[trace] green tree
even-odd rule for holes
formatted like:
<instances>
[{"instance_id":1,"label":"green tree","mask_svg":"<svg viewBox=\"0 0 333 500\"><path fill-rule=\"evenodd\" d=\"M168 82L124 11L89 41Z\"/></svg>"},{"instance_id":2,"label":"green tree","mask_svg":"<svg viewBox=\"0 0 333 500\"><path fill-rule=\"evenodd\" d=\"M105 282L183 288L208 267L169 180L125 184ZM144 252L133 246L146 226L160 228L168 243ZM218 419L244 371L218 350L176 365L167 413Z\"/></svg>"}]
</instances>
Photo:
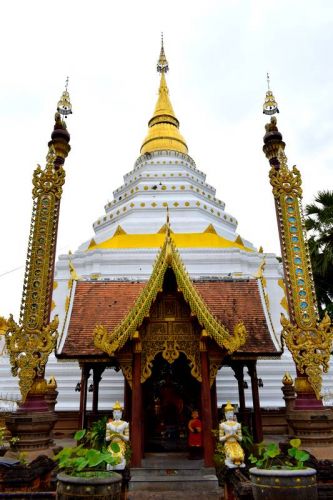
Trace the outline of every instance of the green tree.
<instances>
[{"instance_id":1,"label":"green tree","mask_svg":"<svg viewBox=\"0 0 333 500\"><path fill-rule=\"evenodd\" d=\"M305 211L306 217L305 222L308 233L308 240L314 278L317 297L320 313L322 316L326 308L330 316L333 317L333 214L333 191L319 191L315 198L315 202L306 206Z\"/></svg>"}]
</instances>

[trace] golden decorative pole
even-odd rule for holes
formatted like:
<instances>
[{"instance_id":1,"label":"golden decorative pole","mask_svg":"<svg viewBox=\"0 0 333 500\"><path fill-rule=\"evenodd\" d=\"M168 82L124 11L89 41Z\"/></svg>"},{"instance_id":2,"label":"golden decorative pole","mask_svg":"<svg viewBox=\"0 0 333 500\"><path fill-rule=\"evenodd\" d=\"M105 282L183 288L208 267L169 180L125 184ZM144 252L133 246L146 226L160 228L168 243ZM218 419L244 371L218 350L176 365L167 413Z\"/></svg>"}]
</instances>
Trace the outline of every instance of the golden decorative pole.
<instances>
[{"instance_id":1,"label":"golden decorative pole","mask_svg":"<svg viewBox=\"0 0 333 500\"><path fill-rule=\"evenodd\" d=\"M271 116L271 122L267 124L263 150L271 165L269 176L273 191L277 217L289 310L289 320L281 313L282 337L292 355L297 371L295 383L296 394L295 409L319 409L323 407L321 399L322 371L327 372L332 345L333 335L330 319L326 312L323 320L319 323L318 311L301 202L302 198L301 175L296 166L289 169L284 151L286 146L277 127L277 117ZM271 115L279 111L271 89L267 90L263 113Z\"/></svg>"},{"instance_id":2,"label":"golden decorative pole","mask_svg":"<svg viewBox=\"0 0 333 500\"><path fill-rule=\"evenodd\" d=\"M70 136L63 118L72 113L69 95L67 88L68 82L67 78L66 87L59 102L55 116L55 122L46 159L46 165L44 170L39 164L33 174L33 188L32 192L33 204L22 299L19 324L15 323L12 314L7 322L6 345L12 367L12 374L19 377L19 385L22 397L21 411L28 408L41 411L48 408L43 399L48 387L44 377L45 366L49 355L55 347L57 336L58 317L56 317L50 322L52 292L60 203L65 177L64 162L70 150L69 142Z\"/></svg>"}]
</instances>

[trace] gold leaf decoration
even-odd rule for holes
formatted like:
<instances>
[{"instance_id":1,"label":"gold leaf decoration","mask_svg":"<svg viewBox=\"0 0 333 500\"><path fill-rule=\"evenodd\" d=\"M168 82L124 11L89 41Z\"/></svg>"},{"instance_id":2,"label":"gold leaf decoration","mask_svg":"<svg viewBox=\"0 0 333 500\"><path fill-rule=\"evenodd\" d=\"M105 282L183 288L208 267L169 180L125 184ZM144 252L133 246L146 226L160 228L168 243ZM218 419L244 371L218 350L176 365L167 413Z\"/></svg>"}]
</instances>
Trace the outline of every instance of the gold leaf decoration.
<instances>
[{"instance_id":1,"label":"gold leaf decoration","mask_svg":"<svg viewBox=\"0 0 333 500\"><path fill-rule=\"evenodd\" d=\"M45 367L49 354L54 350L58 335L57 331L58 323L58 318L57 316L46 326L41 329L27 332L24 326L19 326L13 319L11 314L8 323L8 329L6 333L6 345L12 367L12 374L19 377L19 385L22 397L22 401L24 402L29 391L32 387L36 376L43 376Z\"/></svg>"},{"instance_id":2,"label":"gold leaf decoration","mask_svg":"<svg viewBox=\"0 0 333 500\"><path fill-rule=\"evenodd\" d=\"M281 324L283 327L282 336L291 354L298 369L301 374L306 374L309 382L319 400L322 383L322 371L327 372L329 365L330 354L333 344L333 330L331 326L331 320L327 313L326 313L323 319L313 329L305 330L293 324L281 313Z\"/></svg>"}]
</instances>

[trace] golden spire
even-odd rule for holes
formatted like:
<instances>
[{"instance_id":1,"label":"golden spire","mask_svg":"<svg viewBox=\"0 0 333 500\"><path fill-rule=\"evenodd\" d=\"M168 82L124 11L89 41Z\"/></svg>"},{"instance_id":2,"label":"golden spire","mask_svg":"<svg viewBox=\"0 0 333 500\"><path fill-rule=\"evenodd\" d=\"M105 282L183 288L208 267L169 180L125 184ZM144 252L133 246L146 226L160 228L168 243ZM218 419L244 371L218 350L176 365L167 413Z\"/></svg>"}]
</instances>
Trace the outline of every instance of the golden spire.
<instances>
[{"instance_id":1,"label":"golden spire","mask_svg":"<svg viewBox=\"0 0 333 500\"><path fill-rule=\"evenodd\" d=\"M179 131L179 122L175 115L172 105L169 98L169 92L166 81L165 74L169 69L167 60L165 54L162 34L161 48L160 55L157 64L157 70L161 75L158 98L152 118L148 123L149 128L148 133L143 142L140 152L142 154L149 153L160 150L172 150L187 154L188 150L186 143Z\"/></svg>"},{"instance_id":2,"label":"golden spire","mask_svg":"<svg viewBox=\"0 0 333 500\"><path fill-rule=\"evenodd\" d=\"M265 101L263 107L263 113L268 115L272 115L279 112L278 106L273 94L273 93L270 89L270 80L269 73L267 73L267 85L268 89L266 93Z\"/></svg>"},{"instance_id":3,"label":"golden spire","mask_svg":"<svg viewBox=\"0 0 333 500\"><path fill-rule=\"evenodd\" d=\"M161 48L160 55L159 59L157 63L157 72L164 73L165 73L169 70L168 63L168 62L165 55L164 46L163 33L161 33Z\"/></svg>"}]
</instances>

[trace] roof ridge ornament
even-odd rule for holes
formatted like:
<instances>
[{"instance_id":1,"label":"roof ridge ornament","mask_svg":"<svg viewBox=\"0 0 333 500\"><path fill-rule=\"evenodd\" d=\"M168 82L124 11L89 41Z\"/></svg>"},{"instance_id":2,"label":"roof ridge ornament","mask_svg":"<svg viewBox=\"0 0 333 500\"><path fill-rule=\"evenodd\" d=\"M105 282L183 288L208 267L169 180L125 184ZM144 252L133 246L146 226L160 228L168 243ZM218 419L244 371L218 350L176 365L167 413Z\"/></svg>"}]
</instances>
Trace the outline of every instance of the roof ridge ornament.
<instances>
[{"instance_id":1,"label":"roof ridge ornament","mask_svg":"<svg viewBox=\"0 0 333 500\"><path fill-rule=\"evenodd\" d=\"M168 62L165 55L164 46L163 31L161 34L161 46L160 55L157 64L157 72L161 73L165 73L168 72L169 69Z\"/></svg>"},{"instance_id":2,"label":"roof ridge ornament","mask_svg":"<svg viewBox=\"0 0 333 500\"><path fill-rule=\"evenodd\" d=\"M268 89L266 93L265 101L263 107L263 113L268 115L272 115L279 112L278 106L272 91L271 92L270 85L270 77L268 72L267 74L267 85Z\"/></svg>"}]
</instances>

